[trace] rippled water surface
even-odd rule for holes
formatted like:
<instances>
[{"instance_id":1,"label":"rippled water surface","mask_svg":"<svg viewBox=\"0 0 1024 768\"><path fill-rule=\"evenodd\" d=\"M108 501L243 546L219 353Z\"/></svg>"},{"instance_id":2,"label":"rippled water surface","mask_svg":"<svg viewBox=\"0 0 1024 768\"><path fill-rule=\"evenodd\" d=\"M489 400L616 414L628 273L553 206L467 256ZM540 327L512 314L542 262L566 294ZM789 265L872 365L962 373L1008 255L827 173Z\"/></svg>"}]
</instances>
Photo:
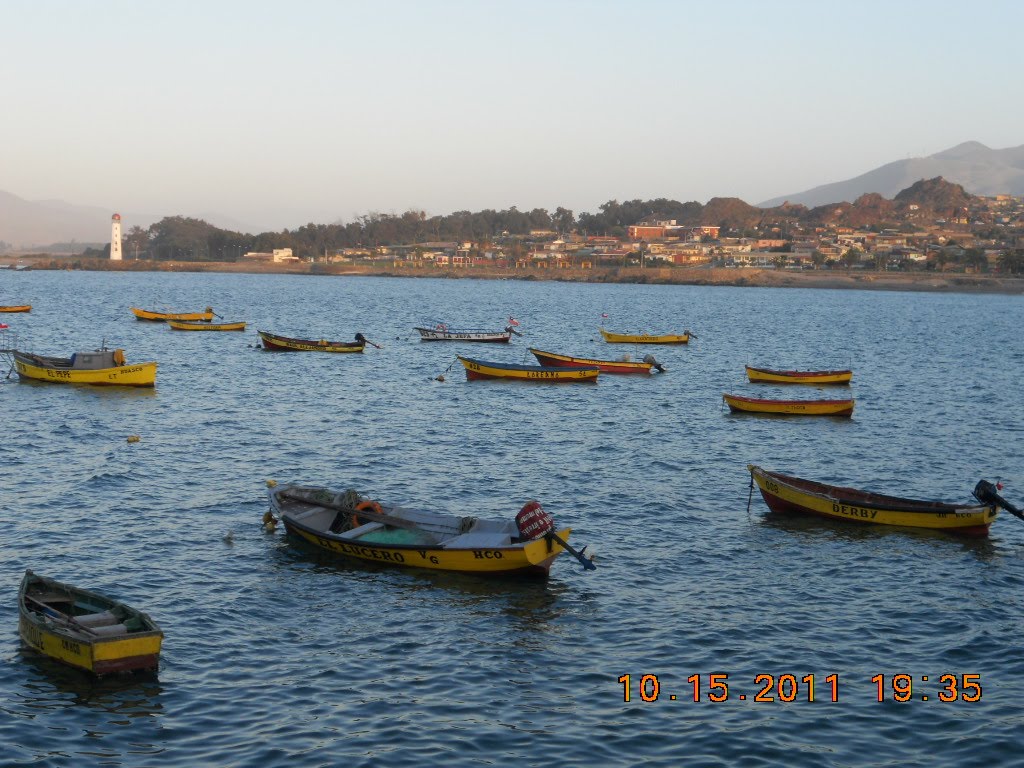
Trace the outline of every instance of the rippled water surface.
<instances>
[{"instance_id":1,"label":"rippled water surface","mask_svg":"<svg viewBox=\"0 0 1024 768\"><path fill-rule=\"evenodd\" d=\"M57 356L106 344L125 348L129 361L158 360L156 391L110 390L2 381L3 438L0 444L0 764L55 766L403 766L850 765L908 766L1009 764L1021 760L1024 523L1004 513L983 540L770 515L756 494L748 511L748 462L806 477L915 497L966 502L977 479L1003 480L1007 498L1024 505L1021 457L1024 299L1010 296L496 281L186 274L27 273L0 273L0 304L32 303L32 314L6 316L24 349ZM595 573L562 556L545 584L498 582L332 561L261 527L265 478L358 489L374 497L461 514L510 517L531 497L599 553ZM25 568L110 594L150 613L166 634L159 678L94 682L19 649L16 589ZM527 363L527 348L606 358L653 351L670 372L649 378L601 376L599 383L558 386L466 381L454 354ZM721 393L857 398L853 419L791 419L728 415ZM776 367L853 367L851 390L781 390L746 383L743 363ZM248 320L247 333L180 333L132 318L128 306L196 310L210 304L227 319ZM357 330L384 347L360 355L272 354L255 350L256 328L299 337L350 339ZM513 314L525 335L508 346L419 343L412 327L434 317L459 325L500 328ZM690 346L644 349L604 344L596 332L603 312L610 330L697 333ZM980 676L981 701L939 701L942 674ZM759 674L798 680L796 701L755 701ZM889 678L912 675L912 702L895 702ZM729 675L727 701L707 701L712 673ZM657 676L658 700L641 701L640 677ZM886 675L882 703L871 677ZM809 703L806 676L815 675L815 700ZM631 675L629 703L619 678Z\"/></svg>"}]
</instances>

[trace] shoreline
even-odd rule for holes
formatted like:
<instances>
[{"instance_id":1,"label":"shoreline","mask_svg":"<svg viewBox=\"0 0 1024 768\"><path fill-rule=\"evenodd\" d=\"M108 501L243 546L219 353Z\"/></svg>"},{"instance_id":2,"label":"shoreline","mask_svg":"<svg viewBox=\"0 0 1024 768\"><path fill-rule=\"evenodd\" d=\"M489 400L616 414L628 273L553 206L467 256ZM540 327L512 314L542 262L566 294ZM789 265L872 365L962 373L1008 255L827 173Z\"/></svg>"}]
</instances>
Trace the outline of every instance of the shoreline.
<instances>
[{"instance_id":1,"label":"shoreline","mask_svg":"<svg viewBox=\"0 0 1024 768\"><path fill-rule=\"evenodd\" d=\"M823 289L982 293L1024 295L1024 276L922 272L882 272L863 270L780 270L756 268L668 267L614 267L543 269L472 267L459 268L401 264L329 264L315 263L281 264L222 262L156 262L127 260L119 262L97 259L22 257L17 260L31 270L131 272L221 272L225 273L400 277L443 279L498 279L532 281L796 288L818 288Z\"/></svg>"}]
</instances>

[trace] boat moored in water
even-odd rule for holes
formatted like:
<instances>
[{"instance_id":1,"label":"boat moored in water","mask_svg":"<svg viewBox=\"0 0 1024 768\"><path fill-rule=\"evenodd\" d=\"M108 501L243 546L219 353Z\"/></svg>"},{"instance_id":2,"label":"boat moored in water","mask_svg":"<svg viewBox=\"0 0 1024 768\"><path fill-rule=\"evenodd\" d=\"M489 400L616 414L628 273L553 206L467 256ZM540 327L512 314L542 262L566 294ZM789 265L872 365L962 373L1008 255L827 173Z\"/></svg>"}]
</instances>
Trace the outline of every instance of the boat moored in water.
<instances>
[{"instance_id":1,"label":"boat moored in water","mask_svg":"<svg viewBox=\"0 0 1024 768\"><path fill-rule=\"evenodd\" d=\"M15 368L20 378L56 383L117 386L154 387L158 363L152 361L133 364L126 363L123 350L119 349L110 350L102 349L89 352L76 352L69 358L50 357L16 350L12 352Z\"/></svg>"},{"instance_id":2,"label":"boat moored in water","mask_svg":"<svg viewBox=\"0 0 1024 768\"><path fill-rule=\"evenodd\" d=\"M171 320L166 320L167 324L172 330L183 331L244 331L247 323L243 321L224 322L216 323L203 321L198 322Z\"/></svg>"},{"instance_id":3,"label":"boat moored in water","mask_svg":"<svg viewBox=\"0 0 1024 768\"><path fill-rule=\"evenodd\" d=\"M513 335L522 335L510 325L501 331L450 327L447 323L440 322L431 327L413 327L419 333L421 341L455 341L489 343L508 343Z\"/></svg>"},{"instance_id":4,"label":"boat moored in water","mask_svg":"<svg viewBox=\"0 0 1024 768\"><path fill-rule=\"evenodd\" d=\"M270 351L314 351L336 353L358 353L363 352L367 341L362 333L355 333L355 340L350 342L330 341L324 339L314 340L309 340L287 337L263 331L256 331L261 339L264 349Z\"/></svg>"},{"instance_id":5,"label":"boat moored in water","mask_svg":"<svg viewBox=\"0 0 1024 768\"><path fill-rule=\"evenodd\" d=\"M611 343L661 344L687 344L693 334L688 330L681 334L628 334L614 333L607 331L603 328L599 328L601 334L605 341Z\"/></svg>"},{"instance_id":6,"label":"boat moored in water","mask_svg":"<svg viewBox=\"0 0 1024 768\"><path fill-rule=\"evenodd\" d=\"M19 590L19 634L23 643L44 656L98 676L121 672L158 671L163 634L156 623L145 613L99 594L26 571Z\"/></svg>"},{"instance_id":7,"label":"boat moored in water","mask_svg":"<svg viewBox=\"0 0 1024 768\"><path fill-rule=\"evenodd\" d=\"M181 313L159 312L151 311L134 307L129 308L137 319L156 322L162 322L171 320L197 322L211 322L215 314L212 307L207 307L203 312L189 312Z\"/></svg>"},{"instance_id":8,"label":"boat moored in water","mask_svg":"<svg viewBox=\"0 0 1024 768\"><path fill-rule=\"evenodd\" d=\"M851 370L779 370L753 367L749 365L745 367L747 376L750 382L755 383L828 385L849 385L853 374Z\"/></svg>"},{"instance_id":9,"label":"boat moored in water","mask_svg":"<svg viewBox=\"0 0 1024 768\"><path fill-rule=\"evenodd\" d=\"M31 311L32 305L0 305L0 313L25 313Z\"/></svg>"},{"instance_id":10,"label":"boat moored in water","mask_svg":"<svg viewBox=\"0 0 1024 768\"><path fill-rule=\"evenodd\" d=\"M983 503L965 505L903 498L803 479L766 470L756 465L748 465L752 483L756 483L766 504L774 512L796 512L867 524L914 527L942 530L956 533L984 535L1002 507L1019 516L1021 512L993 492L995 487L985 481L979 482L974 491L975 497Z\"/></svg>"},{"instance_id":11,"label":"boat moored in water","mask_svg":"<svg viewBox=\"0 0 1024 768\"><path fill-rule=\"evenodd\" d=\"M567 544L572 529L557 530L554 522L537 501L531 501L511 520L459 516L386 505L360 497L354 490L336 491L326 488L274 483L267 481L271 513L282 520L288 533L318 548L339 556L398 567L412 567L485 576L546 578L556 557L564 551L571 552L589 571L595 567L583 550L577 551Z\"/></svg>"},{"instance_id":12,"label":"boat moored in water","mask_svg":"<svg viewBox=\"0 0 1024 768\"><path fill-rule=\"evenodd\" d=\"M754 398L728 394L723 394L723 400L733 412L787 415L852 417L855 403L853 399L786 400Z\"/></svg>"},{"instance_id":13,"label":"boat moored in water","mask_svg":"<svg viewBox=\"0 0 1024 768\"><path fill-rule=\"evenodd\" d=\"M458 359L464 366L468 380L496 379L512 379L525 381L548 382L556 383L567 382L596 381L601 370L597 365L579 366L544 366L509 364L491 361L486 361L459 356Z\"/></svg>"},{"instance_id":14,"label":"boat moored in water","mask_svg":"<svg viewBox=\"0 0 1024 768\"><path fill-rule=\"evenodd\" d=\"M558 367L587 367L596 366L602 373L615 374L650 374L653 367L664 370L657 362L624 360L620 361L601 360L575 357L548 352L530 348L529 350L537 359L541 366Z\"/></svg>"}]
</instances>

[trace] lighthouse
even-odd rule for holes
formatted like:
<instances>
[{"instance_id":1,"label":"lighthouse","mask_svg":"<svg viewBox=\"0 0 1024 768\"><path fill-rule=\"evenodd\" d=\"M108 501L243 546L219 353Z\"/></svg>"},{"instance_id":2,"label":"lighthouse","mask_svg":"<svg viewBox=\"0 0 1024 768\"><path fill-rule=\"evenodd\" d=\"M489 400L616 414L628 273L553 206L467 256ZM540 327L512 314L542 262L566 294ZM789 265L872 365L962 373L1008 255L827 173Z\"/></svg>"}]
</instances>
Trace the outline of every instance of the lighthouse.
<instances>
[{"instance_id":1,"label":"lighthouse","mask_svg":"<svg viewBox=\"0 0 1024 768\"><path fill-rule=\"evenodd\" d=\"M121 217L119 213L114 213L112 217L111 239L110 248L110 259L117 261L122 260L122 247L121 224Z\"/></svg>"}]
</instances>

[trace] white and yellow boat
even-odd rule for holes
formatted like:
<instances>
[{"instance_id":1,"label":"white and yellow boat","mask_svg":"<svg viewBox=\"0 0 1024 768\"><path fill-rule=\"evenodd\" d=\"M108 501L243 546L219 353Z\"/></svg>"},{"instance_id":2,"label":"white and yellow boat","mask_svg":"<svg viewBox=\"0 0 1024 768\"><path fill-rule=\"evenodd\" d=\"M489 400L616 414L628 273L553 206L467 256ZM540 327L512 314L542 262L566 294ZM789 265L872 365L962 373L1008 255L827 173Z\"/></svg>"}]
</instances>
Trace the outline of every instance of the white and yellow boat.
<instances>
[{"instance_id":1,"label":"white and yellow boat","mask_svg":"<svg viewBox=\"0 0 1024 768\"><path fill-rule=\"evenodd\" d=\"M386 565L502 577L547 577L554 559L564 551L570 552L589 570L595 569L593 563L566 543L572 529L556 531L554 523L536 501L528 503L513 520L485 519L389 506L363 499L354 491L334 491L327 488L277 484L268 480L270 511L282 520L288 532L315 547L339 556ZM537 513L543 522L539 527Z\"/></svg>"},{"instance_id":2,"label":"white and yellow boat","mask_svg":"<svg viewBox=\"0 0 1024 768\"><path fill-rule=\"evenodd\" d=\"M157 362L126 364L123 349L108 350L104 349L90 352L77 352L69 358L62 358L39 355L20 351L13 351L15 368L20 378L56 383L117 386L155 387Z\"/></svg>"},{"instance_id":3,"label":"white and yellow boat","mask_svg":"<svg viewBox=\"0 0 1024 768\"><path fill-rule=\"evenodd\" d=\"M19 634L24 644L47 657L98 676L119 672L158 671L163 632L148 615L117 601L87 590L72 586L26 571L19 592Z\"/></svg>"}]
</instances>

